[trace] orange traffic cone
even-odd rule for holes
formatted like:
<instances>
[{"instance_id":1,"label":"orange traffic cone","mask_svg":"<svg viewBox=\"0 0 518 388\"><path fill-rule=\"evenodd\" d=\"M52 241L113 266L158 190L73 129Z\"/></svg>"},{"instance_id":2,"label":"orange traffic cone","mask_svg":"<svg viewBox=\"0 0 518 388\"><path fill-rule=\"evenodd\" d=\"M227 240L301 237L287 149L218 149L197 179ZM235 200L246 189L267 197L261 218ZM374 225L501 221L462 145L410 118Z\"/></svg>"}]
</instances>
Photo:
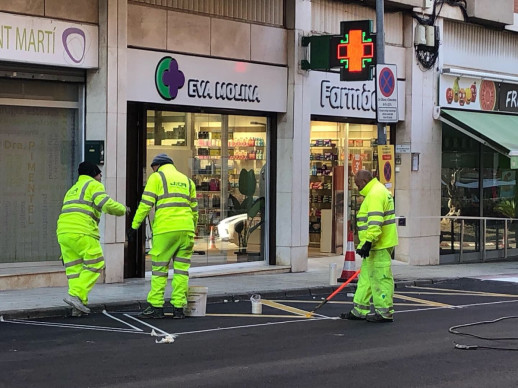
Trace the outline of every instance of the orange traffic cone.
<instances>
[{"instance_id":1,"label":"orange traffic cone","mask_svg":"<svg viewBox=\"0 0 518 388\"><path fill-rule=\"evenodd\" d=\"M209 249L217 249L215 243L215 239L213 231L214 226L211 226L209 238Z\"/></svg>"},{"instance_id":2,"label":"orange traffic cone","mask_svg":"<svg viewBox=\"0 0 518 388\"><path fill-rule=\"evenodd\" d=\"M340 278L337 279L338 282L345 282L355 274L355 254L354 243L353 232L349 231L348 233L346 251L344 261L343 271L342 272Z\"/></svg>"}]
</instances>

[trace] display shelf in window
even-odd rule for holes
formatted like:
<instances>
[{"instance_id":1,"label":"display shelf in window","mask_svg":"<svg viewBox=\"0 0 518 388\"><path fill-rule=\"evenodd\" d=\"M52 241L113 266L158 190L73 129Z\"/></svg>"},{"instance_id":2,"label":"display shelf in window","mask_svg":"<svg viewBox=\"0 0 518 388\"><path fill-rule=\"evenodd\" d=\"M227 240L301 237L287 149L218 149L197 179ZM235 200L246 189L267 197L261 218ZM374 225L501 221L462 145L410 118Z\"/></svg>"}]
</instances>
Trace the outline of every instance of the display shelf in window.
<instances>
[{"instance_id":1,"label":"display shelf in window","mask_svg":"<svg viewBox=\"0 0 518 388\"><path fill-rule=\"evenodd\" d=\"M263 138L259 137L247 137L243 138L239 137L241 138L229 139L228 142L228 146L229 148L236 147L264 147L265 145L265 141Z\"/></svg>"},{"instance_id":2,"label":"display shelf in window","mask_svg":"<svg viewBox=\"0 0 518 388\"><path fill-rule=\"evenodd\" d=\"M333 141L336 141L336 139L312 139L310 145L312 147L336 147L336 143Z\"/></svg>"}]
</instances>

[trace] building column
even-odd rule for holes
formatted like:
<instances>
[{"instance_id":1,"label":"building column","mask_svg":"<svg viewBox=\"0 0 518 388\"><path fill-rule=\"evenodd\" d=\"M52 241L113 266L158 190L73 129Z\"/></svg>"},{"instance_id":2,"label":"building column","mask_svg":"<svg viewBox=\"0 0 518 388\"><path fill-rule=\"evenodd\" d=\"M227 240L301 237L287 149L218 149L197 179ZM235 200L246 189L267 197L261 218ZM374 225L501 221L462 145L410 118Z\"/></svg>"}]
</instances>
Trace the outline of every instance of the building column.
<instances>
[{"instance_id":1,"label":"building column","mask_svg":"<svg viewBox=\"0 0 518 388\"><path fill-rule=\"evenodd\" d=\"M88 73L87 80L86 107L86 140L103 140L105 144L103 175L103 182L107 192L114 200L126 204L126 95L125 91L126 77L127 25L127 0L108 0L99 2L99 68ZM126 218L104 215L99 226L106 264L104 282L109 283L122 282L124 275L124 250Z\"/></svg>"},{"instance_id":2,"label":"building column","mask_svg":"<svg viewBox=\"0 0 518 388\"><path fill-rule=\"evenodd\" d=\"M310 143L310 91L307 79L307 72L300 70L300 64L302 49L300 43L301 37L311 29L311 2L307 0L289 0L287 4L286 14L288 33L288 94L287 113L278 117L277 146L277 169L276 248L277 254L276 261L277 265L290 265L292 272L301 272L307 270L308 258L307 252L309 239L309 165Z\"/></svg>"},{"instance_id":3,"label":"building column","mask_svg":"<svg viewBox=\"0 0 518 388\"><path fill-rule=\"evenodd\" d=\"M430 70L424 71L418 66L413 46L414 20L409 16L405 18L404 43L407 48L406 61L406 114L405 121L398 124L396 134L396 140L398 144L411 144L411 153L419 153L419 171L411 171L411 154L401 154L402 163L400 167L400 171L396 176L395 204L397 216L406 216L406 226L398 227L399 239L399 245L396 250L396 259L414 265L430 265L439 264L439 220L441 204L441 149L442 135L440 122L433 118L434 107L436 103L438 74L436 70L438 63Z\"/></svg>"}]
</instances>

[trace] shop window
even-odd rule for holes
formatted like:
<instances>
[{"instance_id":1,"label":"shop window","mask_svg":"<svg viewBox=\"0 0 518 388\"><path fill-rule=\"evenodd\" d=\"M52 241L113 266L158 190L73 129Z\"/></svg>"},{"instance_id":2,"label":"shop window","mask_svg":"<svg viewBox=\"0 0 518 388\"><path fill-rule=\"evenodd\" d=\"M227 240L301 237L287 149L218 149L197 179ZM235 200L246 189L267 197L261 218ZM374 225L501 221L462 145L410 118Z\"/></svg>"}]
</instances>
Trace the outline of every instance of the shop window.
<instances>
[{"instance_id":1,"label":"shop window","mask_svg":"<svg viewBox=\"0 0 518 388\"><path fill-rule=\"evenodd\" d=\"M484 146L465 135L447 126L443 126L443 145L441 179L441 215L450 217L441 219L441 254L459 253L460 249L465 253L481 251L482 238L481 234L483 226L482 217L486 218L486 228L485 251L503 249L503 242L505 223L502 219L517 217L515 202L517 197L516 182L516 170L510 169L510 159L488 147ZM515 222L508 221L508 228L511 233L507 241L509 248L516 248L516 239L515 235L518 230ZM463 221L463 230L460 228Z\"/></svg>"},{"instance_id":2,"label":"shop window","mask_svg":"<svg viewBox=\"0 0 518 388\"><path fill-rule=\"evenodd\" d=\"M147 167L156 154L164 152L169 154L173 159L177 168L192 179L196 185L199 213L199 219L192 265L212 265L230 263L238 261L261 261L265 259L264 246L266 225L267 145L267 121L265 117L155 111L148 111L147 136Z\"/></svg>"},{"instance_id":3,"label":"shop window","mask_svg":"<svg viewBox=\"0 0 518 388\"><path fill-rule=\"evenodd\" d=\"M329 122L324 121L311 121L309 173L309 244L310 254L315 253L311 250L317 250L322 253L340 253L343 249L343 229L354 230L355 226L355 215L361 203L362 199L354 183L354 173L361 169L371 170L376 176L377 166L377 129L376 125ZM348 198L347 225L344 225L344 205ZM390 139L390 131L387 126L387 138Z\"/></svg>"}]
</instances>

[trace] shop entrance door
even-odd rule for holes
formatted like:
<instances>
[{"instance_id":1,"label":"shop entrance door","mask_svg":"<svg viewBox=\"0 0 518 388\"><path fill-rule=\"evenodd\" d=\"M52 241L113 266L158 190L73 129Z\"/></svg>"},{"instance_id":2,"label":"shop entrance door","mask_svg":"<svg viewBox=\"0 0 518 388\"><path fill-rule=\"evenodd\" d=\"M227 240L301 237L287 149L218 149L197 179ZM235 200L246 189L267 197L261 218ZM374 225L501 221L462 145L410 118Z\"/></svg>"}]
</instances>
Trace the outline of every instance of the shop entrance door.
<instances>
[{"instance_id":1,"label":"shop entrance door","mask_svg":"<svg viewBox=\"0 0 518 388\"><path fill-rule=\"evenodd\" d=\"M144 180L143 169L145 157L145 139L144 135L145 111L141 104L133 103L128 103L127 116L127 135L126 180L126 204L131 208L131 212L130 216L126 217L126 231L131 227L131 223L141 197L144 185ZM143 227L138 230L138 237L130 241L125 243L124 278L145 277L145 248L143 234Z\"/></svg>"}]
</instances>

